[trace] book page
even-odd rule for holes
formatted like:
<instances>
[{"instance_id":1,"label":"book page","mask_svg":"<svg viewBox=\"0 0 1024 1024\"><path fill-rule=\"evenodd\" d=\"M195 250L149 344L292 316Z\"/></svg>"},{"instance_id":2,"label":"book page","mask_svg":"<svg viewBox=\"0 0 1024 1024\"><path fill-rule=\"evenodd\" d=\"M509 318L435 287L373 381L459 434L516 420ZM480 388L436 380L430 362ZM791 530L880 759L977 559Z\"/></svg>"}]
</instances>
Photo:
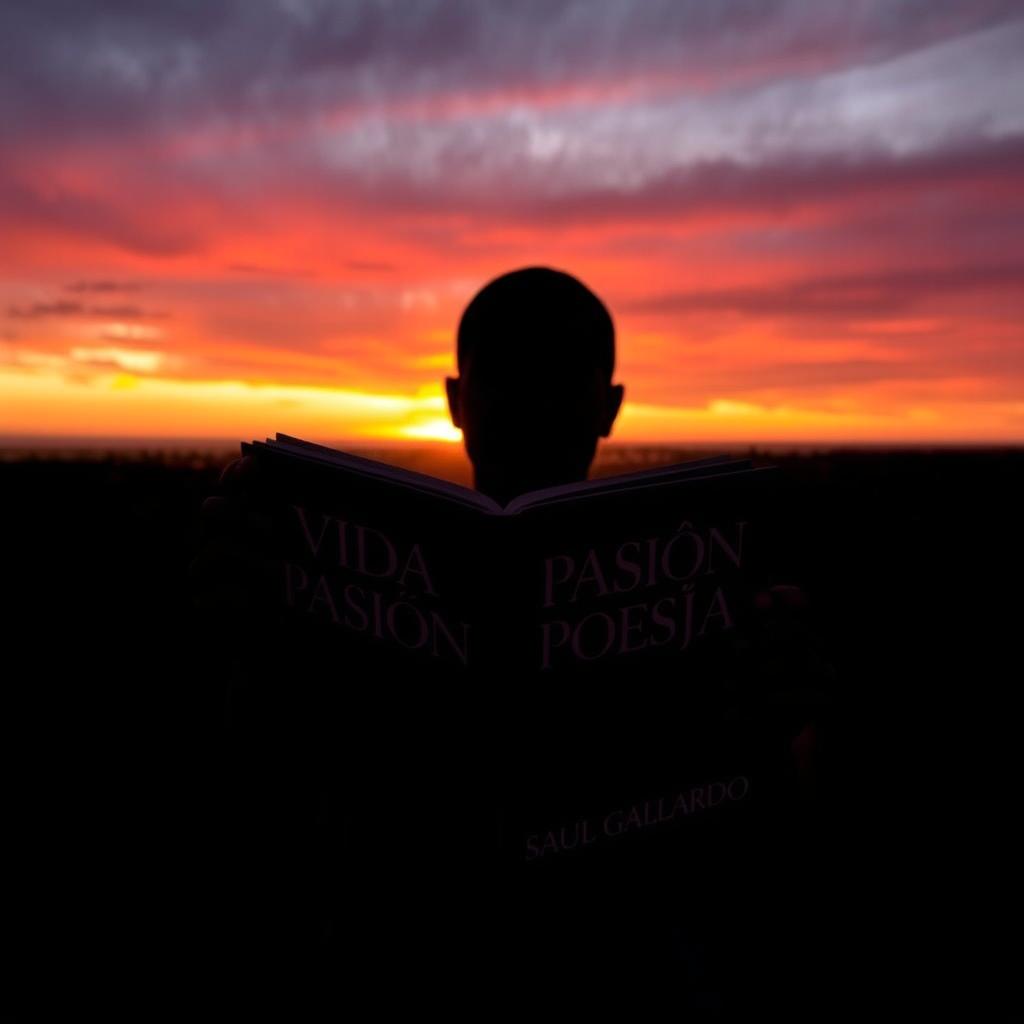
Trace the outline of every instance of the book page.
<instances>
[{"instance_id":1,"label":"book page","mask_svg":"<svg viewBox=\"0 0 1024 1024\"><path fill-rule=\"evenodd\" d=\"M407 487L494 513L499 513L502 509L492 498L453 482L313 443L296 439L278 432L276 441L267 441L266 446L289 453L298 458L309 458L345 469L354 473L384 478Z\"/></svg>"},{"instance_id":2,"label":"book page","mask_svg":"<svg viewBox=\"0 0 1024 1024\"><path fill-rule=\"evenodd\" d=\"M533 491L513 499L505 508L506 513L513 514L536 505L562 499L589 496L654 483L679 479L695 474L706 475L750 468L750 460L739 460L726 456L713 456L700 459L584 481Z\"/></svg>"}]
</instances>

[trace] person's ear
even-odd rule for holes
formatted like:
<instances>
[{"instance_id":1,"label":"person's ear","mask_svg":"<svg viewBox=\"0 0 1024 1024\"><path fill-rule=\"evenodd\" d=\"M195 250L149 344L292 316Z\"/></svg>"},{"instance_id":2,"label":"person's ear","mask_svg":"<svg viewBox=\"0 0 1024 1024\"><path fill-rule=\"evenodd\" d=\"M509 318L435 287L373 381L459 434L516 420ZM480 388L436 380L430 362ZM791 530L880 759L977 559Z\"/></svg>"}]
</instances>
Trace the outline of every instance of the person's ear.
<instances>
[{"instance_id":1,"label":"person's ear","mask_svg":"<svg viewBox=\"0 0 1024 1024\"><path fill-rule=\"evenodd\" d=\"M445 381L449 411L449 413L453 426L458 429L461 429L460 400L460 384L461 382L459 377L446 377Z\"/></svg>"},{"instance_id":2,"label":"person's ear","mask_svg":"<svg viewBox=\"0 0 1024 1024\"><path fill-rule=\"evenodd\" d=\"M606 394L605 405L600 426L600 436L605 437L609 436L614 422L620 409L624 395L624 385L610 385Z\"/></svg>"}]
</instances>

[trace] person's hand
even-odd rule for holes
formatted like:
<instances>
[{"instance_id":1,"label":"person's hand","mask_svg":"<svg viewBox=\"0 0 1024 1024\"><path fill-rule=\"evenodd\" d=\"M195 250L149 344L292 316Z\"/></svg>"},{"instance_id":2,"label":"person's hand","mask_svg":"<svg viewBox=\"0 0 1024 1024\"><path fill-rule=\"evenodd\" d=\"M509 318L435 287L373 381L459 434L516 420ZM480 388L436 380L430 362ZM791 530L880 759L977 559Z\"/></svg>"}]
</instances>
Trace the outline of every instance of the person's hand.
<instances>
[{"instance_id":1,"label":"person's hand","mask_svg":"<svg viewBox=\"0 0 1024 1024\"><path fill-rule=\"evenodd\" d=\"M276 576L276 564L267 556L271 529L270 519L259 509L258 499L261 479L259 467L250 455L235 460L225 467L221 474L217 493L206 498L201 509L201 539L199 551L189 565L190 590L193 606L217 624L229 625L266 614L268 607L267 596Z\"/></svg>"}]
</instances>

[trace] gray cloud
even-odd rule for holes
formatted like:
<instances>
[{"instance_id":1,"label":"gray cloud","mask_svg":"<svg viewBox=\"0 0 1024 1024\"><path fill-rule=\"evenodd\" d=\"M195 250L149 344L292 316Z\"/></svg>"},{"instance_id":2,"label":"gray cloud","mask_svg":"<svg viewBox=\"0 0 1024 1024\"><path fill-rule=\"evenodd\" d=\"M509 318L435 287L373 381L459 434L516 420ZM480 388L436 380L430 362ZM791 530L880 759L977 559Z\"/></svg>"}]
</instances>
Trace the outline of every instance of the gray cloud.
<instances>
[{"instance_id":1,"label":"gray cloud","mask_svg":"<svg viewBox=\"0 0 1024 1024\"><path fill-rule=\"evenodd\" d=\"M117 319L165 319L170 315L163 311L145 309L138 306L125 304L126 305L102 306L90 307L87 311L89 315Z\"/></svg>"},{"instance_id":2,"label":"gray cloud","mask_svg":"<svg viewBox=\"0 0 1024 1024\"><path fill-rule=\"evenodd\" d=\"M902 157L882 149L809 155L790 152L756 164L732 158L699 161L691 165L669 168L631 187L577 182L575 189L535 179L528 173L482 171L473 154L456 150L444 151L427 180L411 180L401 168L380 168L376 175L363 177L354 168L332 173L311 170L303 181L304 198L321 210L372 209L402 213L473 213L482 217L545 225L556 223L643 222L663 225L665 220L734 215L780 218L804 208L833 206L840 209L855 204L911 206L927 195L973 190L975 200L989 190L1005 195L1004 215L1012 208L1024 170L1024 135L995 140L983 138L957 139L940 148Z\"/></svg>"},{"instance_id":3,"label":"gray cloud","mask_svg":"<svg viewBox=\"0 0 1024 1024\"><path fill-rule=\"evenodd\" d=\"M78 293L107 293L137 291L142 285L134 282L122 282L104 279L96 280L80 280L67 285L66 290Z\"/></svg>"},{"instance_id":4,"label":"gray cloud","mask_svg":"<svg viewBox=\"0 0 1024 1024\"><path fill-rule=\"evenodd\" d=\"M228 265L226 269L230 272L261 277L282 278L308 278L314 276L310 271L299 268L277 267L271 267L258 264L244 263L233 263Z\"/></svg>"},{"instance_id":5,"label":"gray cloud","mask_svg":"<svg viewBox=\"0 0 1024 1024\"><path fill-rule=\"evenodd\" d=\"M529 0L512 4L490 0L423 0L407 3L282 0L278 3L235 0L207 3L165 0L158 4L129 4L91 0L7 0L0 14L0 114L21 136L48 139L157 132L202 121L273 120L331 109L360 109L410 99L526 88L537 89L666 76L702 93L715 84L768 80L878 62L1020 16L1019 6L1007 0L907 0L903 3L808 0L721 4L698 0L650 0L641 4L610 0Z\"/></svg>"},{"instance_id":6,"label":"gray cloud","mask_svg":"<svg viewBox=\"0 0 1024 1024\"><path fill-rule=\"evenodd\" d=\"M65 317L79 315L85 311L82 303L67 301L58 301L49 303L35 303L30 306L24 307L13 306L8 308L8 316L18 319L36 319L54 317Z\"/></svg>"},{"instance_id":7,"label":"gray cloud","mask_svg":"<svg viewBox=\"0 0 1024 1024\"><path fill-rule=\"evenodd\" d=\"M87 306L77 301L60 300L52 302L39 302L26 306L13 306L8 308L8 316L17 319L31 319L62 318L82 316L121 319L162 319L168 316L167 312L144 309L134 305L96 306Z\"/></svg>"},{"instance_id":8,"label":"gray cloud","mask_svg":"<svg viewBox=\"0 0 1024 1024\"><path fill-rule=\"evenodd\" d=\"M255 231L274 215L276 198L330 208L455 211L542 220L653 219L727 209L788 211L810 202L962 182L968 177L1019 174L1024 117L1016 97L1024 88L1024 17L1018 4L989 0L969 4L929 0L900 3L778 0L773 3L711 4L706 0L490 2L349 3L309 1L133 4L81 2L7 3L0 14L0 114L20 140L13 160L0 159L0 213L13 229L52 229L148 256L169 257L202 251L209 235L242 220ZM107 155L106 186L71 185L59 170L76 159L76 146ZM273 267L232 264L234 273L280 275ZM548 104L544 90L583 89ZM385 268L349 261L347 269L364 273ZM495 91L506 95L495 107L486 102Z\"/></svg>"},{"instance_id":9,"label":"gray cloud","mask_svg":"<svg viewBox=\"0 0 1024 1024\"><path fill-rule=\"evenodd\" d=\"M907 311L924 301L964 292L1018 290L1024 303L1024 259L1014 264L938 267L931 269L910 269L815 278L754 288L705 289L658 295L631 303L627 308L632 312L674 314L711 311L731 312L745 315L778 317L835 316L845 321L858 316L874 318Z\"/></svg>"}]
</instances>

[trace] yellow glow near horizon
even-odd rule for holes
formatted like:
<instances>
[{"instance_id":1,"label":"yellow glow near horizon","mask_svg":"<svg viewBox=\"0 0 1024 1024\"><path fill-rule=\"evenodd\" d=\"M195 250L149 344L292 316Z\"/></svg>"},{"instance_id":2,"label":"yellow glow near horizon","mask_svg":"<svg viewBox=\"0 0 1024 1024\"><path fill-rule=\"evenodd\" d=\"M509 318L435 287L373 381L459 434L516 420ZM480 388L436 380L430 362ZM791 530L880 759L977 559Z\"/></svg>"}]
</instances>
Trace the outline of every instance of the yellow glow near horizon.
<instances>
[{"instance_id":1,"label":"yellow glow near horizon","mask_svg":"<svg viewBox=\"0 0 1024 1024\"><path fill-rule=\"evenodd\" d=\"M463 436L461 430L455 428L449 419L441 417L435 417L425 421L400 428L398 435L404 438L450 442L461 442Z\"/></svg>"},{"instance_id":2,"label":"yellow glow near horizon","mask_svg":"<svg viewBox=\"0 0 1024 1024\"><path fill-rule=\"evenodd\" d=\"M137 376L122 370L77 377L44 364L34 368L0 368L0 433L8 435L116 436L128 438L259 438L280 431L306 437L457 443L463 436L448 420L445 401L437 385L424 386L411 395L370 393L353 390L224 381L189 381ZM1016 440L1024 440L1024 402L988 402L971 396L911 406L865 405L844 399L828 408L803 408L791 402L770 406L719 397L699 407L673 407L627 402L610 438L613 443L805 441L944 441L953 439L945 425L960 423L960 441L1006 441L1006 422L1021 424Z\"/></svg>"},{"instance_id":3,"label":"yellow glow near horizon","mask_svg":"<svg viewBox=\"0 0 1024 1024\"><path fill-rule=\"evenodd\" d=\"M140 377L123 372L96 374L78 379L46 369L32 371L0 369L0 432L13 435L38 434L200 438L267 435L279 431L304 436L402 436L402 431L418 424L430 424L435 433L444 402L439 394L404 395L367 393L351 390L281 385L253 385L238 381L186 381Z\"/></svg>"}]
</instances>

